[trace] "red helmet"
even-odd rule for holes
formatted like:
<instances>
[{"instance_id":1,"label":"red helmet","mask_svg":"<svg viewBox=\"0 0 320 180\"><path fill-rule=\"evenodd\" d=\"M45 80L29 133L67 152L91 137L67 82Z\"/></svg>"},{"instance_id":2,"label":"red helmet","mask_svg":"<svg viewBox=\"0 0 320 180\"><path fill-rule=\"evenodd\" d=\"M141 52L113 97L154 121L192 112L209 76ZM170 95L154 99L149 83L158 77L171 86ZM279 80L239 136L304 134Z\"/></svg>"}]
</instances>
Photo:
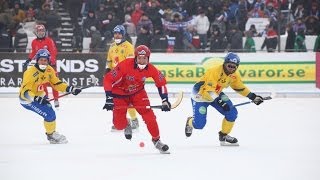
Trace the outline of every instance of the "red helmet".
<instances>
[{"instance_id":1,"label":"red helmet","mask_svg":"<svg viewBox=\"0 0 320 180\"><path fill-rule=\"evenodd\" d=\"M45 26L41 24L38 24L35 26L34 33L35 34L37 38L44 38L46 35L46 31Z\"/></svg>"},{"instance_id":2,"label":"red helmet","mask_svg":"<svg viewBox=\"0 0 320 180\"><path fill-rule=\"evenodd\" d=\"M151 52L150 51L150 50L147 46L143 45L138 45L140 46L136 47L135 51L135 55L136 57L139 56L145 56L150 57Z\"/></svg>"}]
</instances>

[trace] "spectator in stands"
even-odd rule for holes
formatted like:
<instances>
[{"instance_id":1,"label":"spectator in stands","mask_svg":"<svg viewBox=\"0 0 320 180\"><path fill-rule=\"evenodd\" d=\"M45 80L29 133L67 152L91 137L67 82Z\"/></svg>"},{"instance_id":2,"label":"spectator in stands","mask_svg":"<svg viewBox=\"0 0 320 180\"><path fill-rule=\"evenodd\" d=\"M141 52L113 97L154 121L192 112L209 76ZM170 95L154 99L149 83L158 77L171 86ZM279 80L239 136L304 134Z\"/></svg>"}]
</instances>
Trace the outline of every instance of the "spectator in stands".
<instances>
[{"instance_id":1,"label":"spectator in stands","mask_svg":"<svg viewBox=\"0 0 320 180\"><path fill-rule=\"evenodd\" d=\"M213 27L216 26L217 26L221 35L226 35L226 28L227 18L226 13L219 13L215 15L215 19L210 28L211 34L213 31Z\"/></svg>"},{"instance_id":2,"label":"spectator in stands","mask_svg":"<svg viewBox=\"0 0 320 180\"><path fill-rule=\"evenodd\" d=\"M162 28L161 14L159 12L160 8L157 5L157 1L153 0L151 2L151 6L147 8L145 12L152 22L154 27L158 29L161 28Z\"/></svg>"},{"instance_id":3,"label":"spectator in stands","mask_svg":"<svg viewBox=\"0 0 320 180\"><path fill-rule=\"evenodd\" d=\"M158 28L160 29L155 29L154 34L151 39L151 43L150 48L152 51L153 52L166 52L166 51L168 47L168 41L167 36L163 33L162 28Z\"/></svg>"},{"instance_id":4,"label":"spectator in stands","mask_svg":"<svg viewBox=\"0 0 320 180\"><path fill-rule=\"evenodd\" d=\"M102 40L100 30L99 32L95 26L91 26L90 28L91 34L90 52L98 52L100 51L100 47Z\"/></svg>"},{"instance_id":5,"label":"spectator in stands","mask_svg":"<svg viewBox=\"0 0 320 180\"><path fill-rule=\"evenodd\" d=\"M0 21L0 43L1 41L0 46L0 52L11 52L12 50L12 38L8 31L7 30L6 26L2 23Z\"/></svg>"},{"instance_id":6,"label":"spectator in stands","mask_svg":"<svg viewBox=\"0 0 320 180\"><path fill-rule=\"evenodd\" d=\"M251 18L263 18L265 17L264 10L263 12L260 8L260 5L259 4L255 4L253 9L250 11L249 10L248 17Z\"/></svg>"},{"instance_id":7,"label":"spectator in stands","mask_svg":"<svg viewBox=\"0 0 320 180\"><path fill-rule=\"evenodd\" d=\"M98 27L99 27L99 22L96 18L95 13L93 10L89 10L88 13L87 17L86 18L83 23L83 32L85 37L90 37L90 28L91 26Z\"/></svg>"},{"instance_id":8,"label":"spectator in stands","mask_svg":"<svg viewBox=\"0 0 320 180\"><path fill-rule=\"evenodd\" d=\"M43 6L43 11L42 11L40 16L36 19L38 20L42 20L45 25L48 32L50 34L56 29L60 28L61 26L61 18L58 14L54 9L52 9L51 5L49 3L45 3Z\"/></svg>"},{"instance_id":9,"label":"spectator in stands","mask_svg":"<svg viewBox=\"0 0 320 180\"><path fill-rule=\"evenodd\" d=\"M220 33L220 30L218 26L213 26L212 29L210 40L210 52L223 52L225 51L227 42L226 43L225 37L224 35Z\"/></svg>"},{"instance_id":10,"label":"spectator in stands","mask_svg":"<svg viewBox=\"0 0 320 180\"><path fill-rule=\"evenodd\" d=\"M239 30L243 32L244 30L245 32L245 27L247 20L248 15L248 11L246 5L246 1L244 0L240 0L239 3L238 9L237 9L235 14L237 25L238 23Z\"/></svg>"},{"instance_id":11,"label":"spectator in stands","mask_svg":"<svg viewBox=\"0 0 320 180\"><path fill-rule=\"evenodd\" d=\"M297 34L299 29L303 29L301 30L306 31L306 28L305 23L304 23L302 18L297 18L295 24L293 25L293 29L296 34Z\"/></svg>"},{"instance_id":12,"label":"spectator in stands","mask_svg":"<svg viewBox=\"0 0 320 180\"><path fill-rule=\"evenodd\" d=\"M143 9L142 11L139 3L136 3L134 7L135 7L135 8L131 15L132 19L132 23L133 22L135 26L137 26L139 21L141 17L144 13Z\"/></svg>"},{"instance_id":13,"label":"spectator in stands","mask_svg":"<svg viewBox=\"0 0 320 180\"><path fill-rule=\"evenodd\" d=\"M311 17L313 17L317 20L320 21L320 14L319 3L320 3L318 0L318 3L314 2L312 3L311 8L310 10L306 12L307 17L313 16Z\"/></svg>"},{"instance_id":14,"label":"spectator in stands","mask_svg":"<svg viewBox=\"0 0 320 180\"><path fill-rule=\"evenodd\" d=\"M26 48L28 43L28 38L26 33L22 26L23 25L19 25L16 32L14 40L14 47L16 52L26 52Z\"/></svg>"},{"instance_id":15,"label":"spectator in stands","mask_svg":"<svg viewBox=\"0 0 320 180\"><path fill-rule=\"evenodd\" d=\"M299 3L294 11L293 15L294 19L303 18L304 18L305 15L305 11L302 3Z\"/></svg>"},{"instance_id":16,"label":"spectator in stands","mask_svg":"<svg viewBox=\"0 0 320 180\"><path fill-rule=\"evenodd\" d=\"M5 12L5 10L9 9L9 5L7 1L8 0L0 0L0 14Z\"/></svg>"},{"instance_id":17,"label":"spectator in stands","mask_svg":"<svg viewBox=\"0 0 320 180\"><path fill-rule=\"evenodd\" d=\"M147 30L148 28L150 34L154 33L153 32L153 26L152 22L147 15L148 14L142 14L142 15L136 27L137 27L137 34L139 35L141 32L141 27L147 27Z\"/></svg>"},{"instance_id":18,"label":"spectator in stands","mask_svg":"<svg viewBox=\"0 0 320 180\"><path fill-rule=\"evenodd\" d=\"M148 26L142 26L140 29L140 34L138 34L137 39L135 44L135 48L136 47L140 45L147 45L145 46L150 47L151 41L151 36L150 31Z\"/></svg>"},{"instance_id":19,"label":"spectator in stands","mask_svg":"<svg viewBox=\"0 0 320 180\"><path fill-rule=\"evenodd\" d=\"M14 5L14 9L12 11L13 15L13 19L15 23L15 27L16 27L20 24L19 23L23 22L24 18L25 20L26 15L24 11L24 9L23 11L20 7L20 3L19 2L15 2Z\"/></svg>"},{"instance_id":20,"label":"spectator in stands","mask_svg":"<svg viewBox=\"0 0 320 180\"><path fill-rule=\"evenodd\" d=\"M286 29L287 33L287 37L286 41L285 50L287 52L293 52L294 50L294 44L296 36L296 35L293 29L292 24L293 23L288 23Z\"/></svg>"},{"instance_id":21,"label":"spectator in stands","mask_svg":"<svg viewBox=\"0 0 320 180\"><path fill-rule=\"evenodd\" d=\"M183 42L185 51L189 52L196 51L196 49L192 43L193 37L195 32L194 31L194 26L192 24L188 24L190 25L187 25L187 27L183 32Z\"/></svg>"},{"instance_id":22,"label":"spectator in stands","mask_svg":"<svg viewBox=\"0 0 320 180\"><path fill-rule=\"evenodd\" d=\"M229 51L236 52L242 52L243 50L243 45L242 32L240 31L239 30L237 25L230 25L231 27L228 37L229 49Z\"/></svg>"},{"instance_id":23,"label":"spectator in stands","mask_svg":"<svg viewBox=\"0 0 320 180\"><path fill-rule=\"evenodd\" d=\"M272 25L269 25L268 28L266 36L264 41L261 47L261 50L263 50L266 45L267 51L268 52L274 52L276 49L278 42L278 37L277 33L274 29Z\"/></svg>"},{"instance_id":24,"label":"spectator in stands","mask_svg":"<svg viewBox=\"0 0 320 180\"><path fill-rule=\"evenodd\" d=\"M130 18L133 12L133 10L131 4L131 3L127 3L125 6L124 10L124 14L126 15L130 15Z\"/></svg>"},{"instance_id":25,"label":"spectator in stands","mask_svg":"<svg viewBox=\"0 0 320 180\"><path fill-rule=\"evenodd\" d=\"M306 35L318 35L317 33L319 32L320 28L320 21L315 18L317 17L313 16L308 16L306 19L306 24L305 22L306 28Z\"/></svg>"},{"instance_id":26,"label":"spectator in stands","mask_svg":"<svg viewBox=\"0 0 320 180\"><path fill-rule=\"evenodd\" d=\"M73 52L82 52L83 48L83 33L80 26L77 24L75 24L74 29L74 36L73 34L72 44Z\"/></svg>"},{"instance_id":27,"label":"spectator in stands","mask_svg":"<svg viewBox=\"0 0 320 180\"><path fill-rule=\"evenodd\" d=\"M304 29L298 29L298 32L295 40L294 47L295 52L305 52L307 51L305 43L305 36Z\"/></svg>"},{"instance_id":28,"label":"spectator in stands","mask_svg":"<svg viewBox=\"0 0 320 180\"><path fill-rule=\"evenodd\" d=\"M252 34L253 34L250 30L245 32L246 36L246 40L244 46L244 52L256 52L255 43L254 39L252 38Z\"/></svg>"},{"instance_id":29,"label":"spectator in stands","mask_svg":"<svg viewBox=\"0 0 320 180\"><path fill-rule=\"evenodd\" d=\"M96 15L96 19L99 21L101 33L102 33L106 30L105 29L109 22L108 17L108 13L106 9L105 10L105 6L102 2L99 6L99 8L95 13Z\"/></svg>"},{"instance_id":30,"label":"spectator in stands","mask_svg":"<svg viewBox=\"0 0 320 180\"><path fill-rule=\"evenodd\" d=\"M133 37L137 36L136 29L135 25L133 24L131 20L131 16L128 14L125 15L125 20L124 24L123 24L126 29L127 34L131 37Z\"/></svg>"},{"instance_id":31,"label":"spectator in stands","mask_svg":"<svg viewBox=\"0 0 320 180\"><path fill-rule=\"evenodd\" d=\"M113 7L114 17L116 17L120 22L124 22L124 16L125 16L123 7L122 3L119 3L122 1L115 1Z\"/></svg>"},{"instance_id":32,"label":"spectator in stands","mask_svg":"<svg viewBox=\"0 0 320 180\"><path fill-rule=\"evenodd\" d=\"M253 37L255 37L259 36L259 33L258 33L254 24L251 24L249 30L250 31L251 31Z\"/></svg>"},{"instance_id":33,"label":"spectator in stands","mask_svg":"<svg viewBox=\"0 0 320 180\"><path fill-rule=\"evenodd\" d=\"M196 31L199 36L200 42L200 48L204 50L205 49L207 48L207 33L209 29L210 25L210 23L207 16L205 14L204 10L200 10L199 13L199 15L195 18L194 23L195 23L195 27Z\"/></svg>"},{"instance_id":34,"label":"spectator in stands","mask_svg":"<svg viewBox=\"0 0 320 180\"><path fill-rule=\"evenodd\" d=\"M265 3L266 4L268 5L266 6L270 5L271 2L273 7L273 8L278 9L279 7L278 0L266 0Z\"/></svg>"}]
</instances>

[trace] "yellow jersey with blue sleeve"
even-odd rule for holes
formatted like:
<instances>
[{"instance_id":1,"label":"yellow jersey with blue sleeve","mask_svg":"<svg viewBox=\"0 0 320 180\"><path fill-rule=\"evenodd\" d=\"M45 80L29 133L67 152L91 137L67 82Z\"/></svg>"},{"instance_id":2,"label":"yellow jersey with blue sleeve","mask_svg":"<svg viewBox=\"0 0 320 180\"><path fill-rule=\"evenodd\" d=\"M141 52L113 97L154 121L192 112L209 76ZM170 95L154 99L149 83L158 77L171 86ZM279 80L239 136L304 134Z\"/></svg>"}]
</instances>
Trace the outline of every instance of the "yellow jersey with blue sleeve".
<instances>
[{"instance_id":1,"label":"yellow jersey with blue sleeve","mask_svg":"<svg viewBox=\"0 0 320 180\"><path fill-rule=\"evenodd\" d=\"M125 41L119 44L113 43L112 43L107 54L107 61L106 68L112 69L120 62L128 58L130 58L134 57L134 49L133 45L129 42L127 41Z\"/></svg>"},{"instance_id":2,"label":"yellow jersey with blue sleeve","mask_svg":"<svg viewBox=\"0 0 320 180\"><path fill-rule=\"evenodd\" d=\"M67 84L62 82L56 75L55 71L52 67L48 65L46 69L43 71L39 70L36 66L33 66L29 68L24 72L23 76L23 80L20 88L19 95L20 103L23 104L27 104L31 103L34 99L35 96L41 96L41 97L45 96L43 85L47 83L51 83L50 84L55 90L59 91L66 92Z\"/></svg>"},{"instance_id":3,"label":"yellow jersey with blue sleeve","mask_svg":"<svg viewBox=\"0 0 320 180\"><path fill-rule=\"evenodd\" d=\"M210 69L208 69L198 82L194 85L193 90L194 100L200 100L196 98L200 98L204 101L212 102L215 98L219 96L223 89L230 87L243 96L247 96L250 92L250 91L243 83L241 79L240 73L237 71L235 73L228 75L224 72L223 65L224 64L219 64Z\"/></svg>"}]
</instances>

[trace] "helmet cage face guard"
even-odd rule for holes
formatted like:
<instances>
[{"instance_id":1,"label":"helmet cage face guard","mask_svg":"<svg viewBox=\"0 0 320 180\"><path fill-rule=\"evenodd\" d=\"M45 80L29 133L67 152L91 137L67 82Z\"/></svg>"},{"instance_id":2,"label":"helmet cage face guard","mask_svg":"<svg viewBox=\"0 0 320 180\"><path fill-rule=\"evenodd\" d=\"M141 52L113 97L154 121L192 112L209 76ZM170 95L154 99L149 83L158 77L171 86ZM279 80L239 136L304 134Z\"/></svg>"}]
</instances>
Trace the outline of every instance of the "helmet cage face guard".
<instances>
[{"instance_id":1,"label":"helmet cage face guard","mask_svg":"<svg viewBox=\"0 0 320 180\"><path fill-rule=\"evenodd\" d=\"M46 30L44 26L45 25L36 25L35 27L34 34L35 34L37 38L44 38L46 35Z\"/></svg>"}]
</instances>

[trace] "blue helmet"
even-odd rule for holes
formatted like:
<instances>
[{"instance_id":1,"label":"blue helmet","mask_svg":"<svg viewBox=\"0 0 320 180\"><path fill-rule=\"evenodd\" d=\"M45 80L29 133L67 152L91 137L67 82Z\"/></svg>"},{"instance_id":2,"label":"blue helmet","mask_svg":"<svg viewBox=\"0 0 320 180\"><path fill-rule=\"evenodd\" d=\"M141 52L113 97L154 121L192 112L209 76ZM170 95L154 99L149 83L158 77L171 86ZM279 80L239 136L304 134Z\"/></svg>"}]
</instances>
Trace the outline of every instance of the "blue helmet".
<instances>
[{"instance_id":1,"label":"blue helmet","mask_svg":"<svg viewBox=\"0 0 320 180\"><path fill-rule=\"evenodd\" d=\"M50 52L46 49L39 49L36 54L36 61L39 62L37 61L41 58L46 58L50 63Z\"/></svg>"},{"instance_id":2,"label":"blue helmet","mask_svg":"<svg viewBox=\"0 0 320 180\"><path fill-rule=\"evenodd\" d=\"M122 34L123 38L125 36L126 32L125 27L122 25L118 25L114 27L116 28L113 29L113 34L118 33Z\"/></svg>"},{"instance_id":3,"label":"blue helmet","mask_svg":"<svg viewBox=\"0 0 320 180\"><path fill-rule=\"evenodd\" d=\"M230 52L225 56L224 63L233 63L237 65L238 67L240 63L240 59L239 57L236 53Z\"/></svg>"}]
</instances>

